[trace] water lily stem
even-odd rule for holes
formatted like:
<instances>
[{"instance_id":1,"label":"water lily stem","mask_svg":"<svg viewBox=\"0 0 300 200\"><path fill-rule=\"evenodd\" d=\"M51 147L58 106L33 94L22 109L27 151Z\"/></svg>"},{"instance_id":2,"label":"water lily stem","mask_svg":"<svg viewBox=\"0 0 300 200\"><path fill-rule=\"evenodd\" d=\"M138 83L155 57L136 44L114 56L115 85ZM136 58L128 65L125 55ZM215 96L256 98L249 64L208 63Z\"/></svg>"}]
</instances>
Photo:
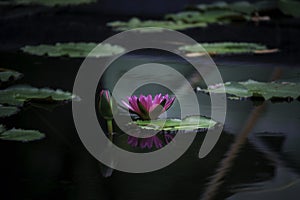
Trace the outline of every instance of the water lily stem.
<instances>
[{"instance_id":1,"label":"water lily stem","mask_svg":"<svg viewBox=\"0 0 300 200\"><path fill-rule=\"evenodd\" d=\"M112 120L108 119L110 120L107 120L107 126L109 137L110 140L113 141L113 125Z\"/></svg>"}]
</instances>

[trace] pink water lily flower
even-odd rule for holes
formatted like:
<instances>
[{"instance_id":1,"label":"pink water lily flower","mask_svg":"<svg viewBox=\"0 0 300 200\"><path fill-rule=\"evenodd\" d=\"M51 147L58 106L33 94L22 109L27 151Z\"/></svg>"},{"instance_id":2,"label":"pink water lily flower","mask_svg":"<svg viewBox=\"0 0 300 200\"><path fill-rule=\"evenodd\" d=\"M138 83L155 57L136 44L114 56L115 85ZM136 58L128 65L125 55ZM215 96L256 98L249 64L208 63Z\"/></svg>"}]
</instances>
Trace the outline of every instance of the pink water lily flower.
<instances>
[{"instance_id":1,"label":"pink water lily flower","mask_svg":"<svg viewBox=\"0 0 300 200\"><path fill-rule=\"evenodd\" d=\"M168 110L173 103L175 99L175 97L171 97L167 94L163 96L162 94L159 94L152 98L152 95L144 96L145 95L140 95L140 97L134 96L128 97L128 103L124 101L121 102L132 112L136 114L142 119L144 120L157 119L159 115L160 115L167 110Z\"/></svg>"}]
</instances>

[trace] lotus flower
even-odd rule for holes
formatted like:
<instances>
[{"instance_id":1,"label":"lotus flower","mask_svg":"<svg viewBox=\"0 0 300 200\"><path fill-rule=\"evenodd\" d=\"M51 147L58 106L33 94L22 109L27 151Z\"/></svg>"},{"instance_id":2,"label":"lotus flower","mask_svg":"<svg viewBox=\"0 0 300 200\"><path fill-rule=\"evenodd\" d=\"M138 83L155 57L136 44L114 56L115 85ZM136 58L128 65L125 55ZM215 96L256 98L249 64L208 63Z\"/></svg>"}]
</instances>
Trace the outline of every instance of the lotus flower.
<instances>
[{"instance_id":1,"label":"lotus flower","mask_svg":"<svg viewBox=\"0 0 300 200\"><path fill-rule=\"evenodd\" d=\"M113 118L113 113L114 115L117 111L117 104L115 100L112 97L109 91L107 90L102 90L100 93L100 97L98 106L99 112L104 119L108 120L112 120Z\"/></svg>"},{"instance_id":2,"label":"lotus flower","mask_svg":"<svg viewBox=\"0 0 300 200\"><path fill-rule=\"evenodd\" d=\"M145 95L140 95L140 97L134 96L128 97L128 103L124 101L121 102L132 112L136 114L142 119L144 120L157 119L159 115L160 115L167 110L168 110L173 103L175 99L175 97L172 98L167 94L163 96L162 94L159 94L152 98L152 95L144 96Z\"/></svg>"}]
</instances>

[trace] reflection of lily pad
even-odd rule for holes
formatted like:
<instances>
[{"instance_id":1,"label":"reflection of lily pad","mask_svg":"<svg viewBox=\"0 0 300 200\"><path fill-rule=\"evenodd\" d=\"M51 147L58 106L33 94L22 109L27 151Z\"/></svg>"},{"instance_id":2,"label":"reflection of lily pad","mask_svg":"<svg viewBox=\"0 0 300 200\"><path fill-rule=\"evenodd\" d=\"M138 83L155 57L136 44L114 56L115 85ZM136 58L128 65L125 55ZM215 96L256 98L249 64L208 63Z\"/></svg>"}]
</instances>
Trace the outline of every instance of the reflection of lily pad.
<instances>
[{"instance_id":1,"label":"reflection of lily pad","mask_svg":"<svg viewBox=\"0 0 300 200\"><path fill-rule=\"evenodd\" d=\"M89 3L95 2L98 0L6 0L2 1L0 0L0 5L42 5L51 7L54 6L62 6L73 5L77 5Z\"/></svg>"},{"instance_id":2,"label":"reflection of lily pad","mask_svg":"<svg viewBox=\"0 0 300 200\"><path fill-rule=\"evenodd\" d=\"M22 106L24 102L32 100L54 101L64 101L73 99L75 96L68 92L65 92L61 90L54 90L46 88L39 89L37 88L26 86L15 86L17 87L12 87L4 90L0 90L0 104Z\"/></svg>"},{"instance_id":3,"label":"reflection of lily pad","mask_svg":"<svg viewBox=\"0 0 300 200\"><path fill-rule=\"evenodd\" d=\"M22 77L22 74L16 71L3 69L0 69L0 82L4 82L16 80Z\"/></svg>"},{"instance_id":4,"label":"reflection of lily pad","mask_svg":"<svg viewBox=\"0 0 300 200\"><path fill-rule=\"evenodd\" d=\"M3 125L1 125L0 129L2 133L0 135L0 139L5 140L16 141L27 142L32 141L39 140L45 137L46 136L42 133L38 131L34 130L13 129L11 129L6 131Z\"/></svg>"},{"instance_id":5,"label":"reflection of lily pad","mask_svg":"<svg viewBox=\"0 0 300 200\"><path fill-rule=\"evenodd\" d=\"M192 45L183 46L178 49L187 53L199 53L199 54L207 52L212 55L217 54L233 54L250 53L254 53L258 51L266 50L267 48L266 46L254 43L238 43L228 42L225 42L221 43L207 43Z\"/></svg>"},{"instance_id":6,"label":"reflection of lily pad","mask_svg":"<svg viewBox=\"0 0 300 200\"><path fill-rule=\"evenodd\" d=\"M83 58L88 56L91 57L105 57L119 54L124 52L125 50L124 48L117 45L106 44L102 44L98 45L97 43L57 43L54 45L46 45L44 44L36 46L26 46L22 48L23 51L30 54L42 56L42 55L46 55L51 57L70 56L68 57Z\"/></svg>"},{"instance_id":7,"label":"reflection of lily pad","mask_svg":"<svg viewBox=\"0 0 300 200\"><path fill-rule=\"evenodd\" d=\"M283 13L287 15L291 15L295 17L300 17L300 3L299 1L291 0L279 0L278 3L279 8Z\"/></svg>"},{"instance_id":8,"label":"reflection of lily pad","mask_svg":"<svg viewBox=\"0 0 300 200\"><path fill-rule=\"evenodd\" d=\"M2 117L6 117L16 114L18 111L19 113L19 108L14 106L6 106L0 105L0 118Z\"/></svg>"},{"instance_id":9,"label":"reflection of lily pad","mask_svg":"<svg viewBox=\"0 0 300 200\"><path fill-rule=\"evenodd\" d=\"M142 21L137 18L133 18L128 21L129 22L117 21L108 23L107 25L111 27L115 30L118 31L122 31L137 28L155 27L177 30L182 30L190 28L199 27L205 27L206 25L206 23L187 23L180 21L176 22L170 21L158 21L152 20ZM146 32L152 31L149 29L145 29ZM157 29L152 29L155 31L157 31Z\"/></svg>"},{"instance_id":10,"label":"reflection of lily pad","mask_svg":"<svg viewBox=\"0 0 300 200\"><path fill-rule=\"evenodd\" d=\"M184 120L176 119L161 119L149 121L147 120L140 120L132 122L132 124L134 124L138 126L143 129L152 130L176 131L179 130L189 130L204 129L206 130L215 126L216 122L208 118L200 116L190 116L183 119Z\"/></svg>"},{"instance_id":11,"label":"reflection of lily pad","mask_svg":"<svg viewBox=\"0 0 300 200\"><path fill-rule=\"evenodd\" d=\"M223 86L225 86L226 93L234 97L241 98L258 97L262 97L266 100L268 100L272 98L292 98L297 99L300 95L300 84L298 83L282 82L259 82L252 80L247 80L249 81L241 82L226 82L224 85L222 84L213 85L208 87L208 89L198 89L201 91L206 92L219 93L223 93L223 89L222 91Z\"/></svg>"}]
</instances>

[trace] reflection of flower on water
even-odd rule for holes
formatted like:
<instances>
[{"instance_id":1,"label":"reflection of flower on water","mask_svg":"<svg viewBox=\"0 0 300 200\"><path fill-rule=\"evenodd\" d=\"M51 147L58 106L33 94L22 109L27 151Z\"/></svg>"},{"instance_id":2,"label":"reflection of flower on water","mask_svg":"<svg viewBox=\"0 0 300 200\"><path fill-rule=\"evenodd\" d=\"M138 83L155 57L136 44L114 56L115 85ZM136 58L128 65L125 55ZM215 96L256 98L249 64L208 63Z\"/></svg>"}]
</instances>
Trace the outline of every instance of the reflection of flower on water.
<instances>
[{"instance_id":1,"label":"reflection of flower on water","mask_svg":"<svg viewBox=\"0 0 300 200\"><path fill-rule=\"evenodd\" d=\"M154 95L154 99L151 95L146 96L142 95L141 94L139 98L135 96L128 97L128 103L124 101L121 102L132 112L136 114L142 119L144 120L157 119L159 115L160 115L167 110L168 110L173 103L175 99L175 97L172 98L167 94L163 96L162 94Z\"/></svg>"},{"instance_id":2,"label":"reflection of flower on water","mask_svg":"<svg viewBox=\"0 0 300 200\"><path fill-rule=\"evenodd\" d=\"M127 143L133 147L138 147L138 146L143 149L145 148L152 149L154 145L157 149L164 147L164 144L168 144L173 139L174 135L175 134L170 134L164 133L163 136L164 136L162 141L157 135L146 138L139 138L132 136L128 136L128 138Z\"/></svg>"}]
</instances>

